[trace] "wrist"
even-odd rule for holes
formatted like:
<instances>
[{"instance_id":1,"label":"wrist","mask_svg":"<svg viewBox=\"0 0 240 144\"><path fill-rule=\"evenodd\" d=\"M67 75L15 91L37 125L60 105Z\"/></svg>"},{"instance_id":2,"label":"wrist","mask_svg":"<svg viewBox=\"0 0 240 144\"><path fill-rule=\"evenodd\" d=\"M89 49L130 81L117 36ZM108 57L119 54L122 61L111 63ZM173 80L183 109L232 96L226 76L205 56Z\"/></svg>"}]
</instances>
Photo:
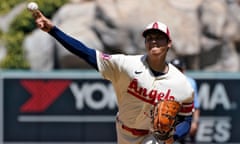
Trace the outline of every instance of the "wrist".
<instances>
[{"instance_id":1,"label":"wrist","mask_svg":"<svg viewBox=\"0 0 240 144\"><path fill-rule=\"evenodd\" d=\"M199 119L194 119L193 118L192 123L199 123Z\"/></svg>"}]
</instances>

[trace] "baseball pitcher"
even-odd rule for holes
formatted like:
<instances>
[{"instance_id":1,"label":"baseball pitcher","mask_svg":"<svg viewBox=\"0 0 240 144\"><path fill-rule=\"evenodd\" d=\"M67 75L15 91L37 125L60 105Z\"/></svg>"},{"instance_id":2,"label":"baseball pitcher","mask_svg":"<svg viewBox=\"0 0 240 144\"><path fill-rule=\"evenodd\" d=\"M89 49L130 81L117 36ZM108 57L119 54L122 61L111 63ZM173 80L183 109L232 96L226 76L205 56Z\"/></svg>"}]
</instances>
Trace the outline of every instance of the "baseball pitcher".
<instances>
[{"instance_id":1,"label":"baseball pitcher","mask_svg":"<svg viewBox=\"0 0 240 144\"><path fill-rule=\"evenodd\" d=\"M119 54L111 55L89 48L81 42L64 33L48 19L38 10L37 10L32 14L36 21L36 25L41 29L51 35L67 49L74 54L83 59L99 72L101 73L104 78L111 81L116 93L119 111L116 116L117 144L158 144L162 143L171 144L175 141L182 138L188 133L190 128L193 105L193 90L185 76L180 72L170 63L166 63L165 59L168 51L172 44L172 41L168 27L164 24L158 21L150 24L146 27L142 34L145 39L146 54L140 55L127 55Z\"/></svg>"}]
</instances>

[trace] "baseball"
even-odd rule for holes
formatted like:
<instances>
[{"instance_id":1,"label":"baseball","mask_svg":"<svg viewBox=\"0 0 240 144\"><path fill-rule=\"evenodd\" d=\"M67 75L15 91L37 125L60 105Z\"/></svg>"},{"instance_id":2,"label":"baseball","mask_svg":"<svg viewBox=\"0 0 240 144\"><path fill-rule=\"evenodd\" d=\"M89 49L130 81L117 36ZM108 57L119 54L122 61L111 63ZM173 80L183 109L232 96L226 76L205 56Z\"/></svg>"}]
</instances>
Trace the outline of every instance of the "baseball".
<instances>
[{"instance_id":1,"label":"baseball","mask_svg":"<svg viewBox=\"0 0 240 144\"><path fill-rule=\"evenodd\" d=\"M33 11L38 9L38 7L37 3L34 2L30 2L30 4L29 2L27 6L28 10L29 10Z\"/></svg>"}]
</instances>

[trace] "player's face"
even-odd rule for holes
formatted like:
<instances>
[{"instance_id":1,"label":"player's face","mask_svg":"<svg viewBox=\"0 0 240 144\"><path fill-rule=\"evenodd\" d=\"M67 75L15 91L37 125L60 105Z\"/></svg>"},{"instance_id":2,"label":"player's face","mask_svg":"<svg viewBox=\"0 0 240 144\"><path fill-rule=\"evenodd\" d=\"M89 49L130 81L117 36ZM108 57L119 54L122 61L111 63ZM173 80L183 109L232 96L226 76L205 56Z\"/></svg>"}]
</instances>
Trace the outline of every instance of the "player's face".
<instances>
[{"instance_id":1,"label":"player's face","mask_svg":"<svg viewBox=\"0 0 240 144\"><path fill-rule=\"evenodd\" d=\"M145 46L149 54L154 55L160 55L158 54L166 53L168 49L171 45L171 42L165 34L161 32L157 31L153 31L149 32L146 36L145 41Z\"/></svg>"}]
</instances>

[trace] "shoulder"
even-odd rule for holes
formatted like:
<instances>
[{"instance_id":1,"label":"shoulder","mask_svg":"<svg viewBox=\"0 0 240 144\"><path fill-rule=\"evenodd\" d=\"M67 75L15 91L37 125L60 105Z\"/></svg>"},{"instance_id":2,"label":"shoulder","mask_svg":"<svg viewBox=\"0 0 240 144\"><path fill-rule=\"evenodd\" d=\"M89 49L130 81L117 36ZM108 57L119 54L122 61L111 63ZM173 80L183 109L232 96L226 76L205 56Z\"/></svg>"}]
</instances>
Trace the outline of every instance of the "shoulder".
<instances>
[{"instance_id":1,"label":"shoulder","mask_svg":"<svg viewBox=\"0 0 240 144\"><path fill-rule=\"evenodd\" d=\"M130 55L116 54L117 55L112 55L113 58L117 58L118 60L123 62L125 66L126 65L142 65L144 61L144 55Z\"/></svg>"},{"instance_id":2,"label":"shoulder","mask_svg":"<svg viewBox=\"0 0 240 144\"><path fill-rule=\"evenodd\" d=\"M189 85L190 82L190 84L195 83L195 80L192 78L187 76L176 68L175 66L170 63L169 64L169 76L174 79L175 79L179 82L183 83L183 82L187 84L185 85Z\"/></svg>"},{"instance_id":3,"label":"shoulder","mask_svg":"<svg viewBox=\"0 0 240 144\"><path fill-rule=\"evenodd\" d=\"M169 64L169 79L174 82L174 86L178 91L180 95L181 93L181 97L180 97L182 102L187 103L191 103L193 100L193 92L194 90L185 74L184 74L180 71L174 66L171 64Z\"/></svg>"},{"instance_id":4,"label":"shoulder","mask_svg":"<svg viewBox=\"0 0 240 144\"><path fill-rule=\"evenodd\" d=\"M108 54L100 52L97 52L97 60L99 67L110 67L114 69L116 68L119 69L128 69L129 67L138 66L142 66L143 64L143 60L142 60L144 56L142 55L134 55L116 54Z\"/></svg>"},{"instance_id":5,"label":"shoulder","mask_svg":"<svg viewBox=\"0 0 240 144\"><path fill-rule=\"evenodd\" d=\"M118 54L110 54L104 53L97 51L97 57L104 60L120 59L124 59L128 60L133 59L135 60L139 59L139 60L145 55L132 55Z\"/></svg>"},{"instance_id":6,"label":"shoulder","mask_svg":"<svg viewBox=\"0 0 240 144\"><path fill-rule=\"evenodd\" d=\"M181 79L185 81L187 80L185 75L180 71L173 65L170 63L168 63L169 69L168 73L170 77L176 78L177 79Z\"/></svg>"}]
</instances>

